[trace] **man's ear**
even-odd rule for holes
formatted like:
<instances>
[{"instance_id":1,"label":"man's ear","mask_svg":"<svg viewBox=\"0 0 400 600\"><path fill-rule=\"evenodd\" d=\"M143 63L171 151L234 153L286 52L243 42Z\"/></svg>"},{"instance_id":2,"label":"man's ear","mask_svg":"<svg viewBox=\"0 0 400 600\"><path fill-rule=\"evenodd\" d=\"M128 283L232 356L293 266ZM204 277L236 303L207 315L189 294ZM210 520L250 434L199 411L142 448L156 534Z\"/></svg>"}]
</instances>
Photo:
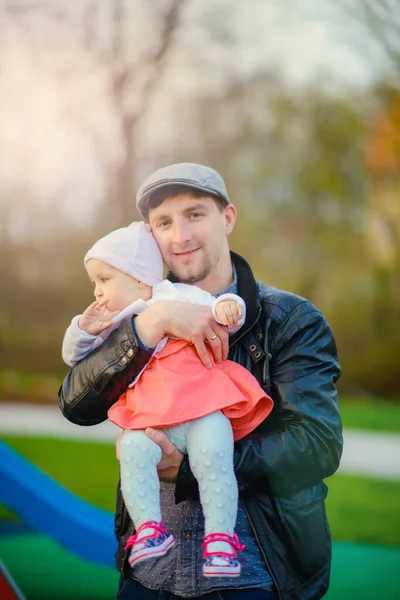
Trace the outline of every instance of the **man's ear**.
<instances>
[{"instance_id":1,"label":"man's ear","mask_svg":"<svg viewBox=\"0 0 400 600\"><path fill-rule=\"evenodd\" d=\"M233 229L235 224L237 215L237 211L234 205L233 204L229 204L224 208L225 218L225 230L227 235L229 235Z\"/></svg>"}]
</instances>

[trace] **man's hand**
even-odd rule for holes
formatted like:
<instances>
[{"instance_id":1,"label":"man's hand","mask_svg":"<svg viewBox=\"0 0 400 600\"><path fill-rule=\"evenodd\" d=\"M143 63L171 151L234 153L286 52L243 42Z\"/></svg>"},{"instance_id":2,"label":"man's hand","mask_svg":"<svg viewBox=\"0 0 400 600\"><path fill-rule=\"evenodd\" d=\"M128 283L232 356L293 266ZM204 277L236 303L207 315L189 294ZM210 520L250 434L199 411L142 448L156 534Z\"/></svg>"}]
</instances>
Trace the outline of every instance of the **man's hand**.
<instances>
[{"instance_id":1,"label":"man's hand","mask_svg":"<svg viewBox=\"0 0 400 600\"><path fill-rule=\"evenodd\" d=\"M113 324L113 318L120 312L118 311L110 312L102 302L97 300L90 305L89 305L80 317L78 323L80 329L91 335L98 335Z\"/></svg>"},{"instance_id":2,"label":"man's hand","mask_svg":"<svg viewBox=\"0 0 400 600\"><path fill-rule=\"evenodd\" d=\"M223 300L225 301L218 302L215 309L216 315L223 325L230 327L237 325L239 320L243 313L241 305L237 302L233 300Z\"/></svg>"},{"instance_id":3,"label":"man's hand","mask_svg":"<svg viewBox=\"0 0 400 600\"><path fill-rule=\"evenodd\" d=\"M151 428L147 428L145 431L146 435L152 440L159 445L162 451L162 457L160 462L157 467L158 474L160 481L168 483L173 483L176 481L181 463L183 458L183 454L172 443L164 432Z\"/></svg>"},{"instance_id":4,"label":"man's hand","mask_svg":"<svg viewBox=\"0 0 400 600\"><path fill-rule=\"evenodd\" d=\"M149 307L136 318L135 323L137 332L142 342L149 347L155 347L164 336L168 335L185 340L194 345L198 355L205 367L212 368L212 364L205 344L207 343L211 349L215 360L218 364L228 357L228 341L229 337L227 329L215 321L210 307L173 301L160 301Z\"/></svg>"}]
</instances>

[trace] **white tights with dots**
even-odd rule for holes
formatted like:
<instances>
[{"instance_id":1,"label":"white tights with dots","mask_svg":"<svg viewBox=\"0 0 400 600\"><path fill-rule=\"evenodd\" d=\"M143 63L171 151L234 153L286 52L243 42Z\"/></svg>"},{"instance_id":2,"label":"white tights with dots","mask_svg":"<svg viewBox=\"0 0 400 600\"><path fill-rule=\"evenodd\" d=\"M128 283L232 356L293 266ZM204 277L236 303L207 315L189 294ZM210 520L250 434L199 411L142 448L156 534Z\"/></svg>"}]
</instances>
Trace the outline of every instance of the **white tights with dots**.
<instances>
[{"instance_id":1,"label":"white tights with dots","mask_svg":"<svg viewBox=\"0 0 400 600\"><path fill-rule=\"evenodd\" d=\"M205 518L205 534L219 532L233 535L236 521L238 500L238 489L233 467L233 435L230 421L219 410L211 414L180 426L164 429L164 431L181 452L188 454L192 471L198 482L201 502ZM119 448L122 492L127 509L137 530L144 522L152 520L162 521L160 506L160 485L157 472L157 466L161 459L161 448L140 430L125 430L121 437Z\"/></svg>"}]
</instances>

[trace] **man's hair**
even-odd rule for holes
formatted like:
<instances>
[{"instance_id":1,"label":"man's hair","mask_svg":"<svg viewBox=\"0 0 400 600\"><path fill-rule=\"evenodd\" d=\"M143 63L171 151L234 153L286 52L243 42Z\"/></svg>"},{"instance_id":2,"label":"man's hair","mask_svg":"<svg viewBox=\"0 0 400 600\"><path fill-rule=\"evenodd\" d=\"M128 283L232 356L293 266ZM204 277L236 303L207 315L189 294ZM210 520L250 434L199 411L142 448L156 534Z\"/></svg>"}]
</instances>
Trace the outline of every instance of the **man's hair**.
<instances>
[{"instance_id":1,"label":"man's hair","mask_svg":"<svg viewBox=\"0 0 400 600\"><path fill-rule=\"evenodd\" d=\"M155 191L148 200L146 216L147 221L149 217L149 211L157 207L164 202L167 198L179 196L183 194L188 194L195 198L205 198L209 197L213 199L221 213L227 205L225 201L217 195L188 186L179 184L174 185L170 185Z\"/></svg>"}]
</instances>

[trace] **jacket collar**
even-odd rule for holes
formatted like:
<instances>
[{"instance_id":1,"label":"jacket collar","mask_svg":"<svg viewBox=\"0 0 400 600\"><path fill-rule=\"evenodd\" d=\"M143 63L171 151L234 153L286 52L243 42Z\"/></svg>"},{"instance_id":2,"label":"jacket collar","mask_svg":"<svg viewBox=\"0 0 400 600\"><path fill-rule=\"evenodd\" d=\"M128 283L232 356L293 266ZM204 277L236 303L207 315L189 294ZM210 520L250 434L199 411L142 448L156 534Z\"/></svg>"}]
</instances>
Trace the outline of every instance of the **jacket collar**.
<instances>
[{"instance_id":1,"label":"jacket collar","mask_svg":"<svg viewBox=\"0 0 400 600\"><path fill-rule=\"evenodd\" d=\"M246 319L242 328L233 336L231 341L235 342L236 336L240 337L240 333L252 327L258 318L260 310L259 288L249 264L244 258L235 252L230 251L232 261L236 268L238 283L238 295L245 301L246 307Z\"/></svg>"}]
</instances>

